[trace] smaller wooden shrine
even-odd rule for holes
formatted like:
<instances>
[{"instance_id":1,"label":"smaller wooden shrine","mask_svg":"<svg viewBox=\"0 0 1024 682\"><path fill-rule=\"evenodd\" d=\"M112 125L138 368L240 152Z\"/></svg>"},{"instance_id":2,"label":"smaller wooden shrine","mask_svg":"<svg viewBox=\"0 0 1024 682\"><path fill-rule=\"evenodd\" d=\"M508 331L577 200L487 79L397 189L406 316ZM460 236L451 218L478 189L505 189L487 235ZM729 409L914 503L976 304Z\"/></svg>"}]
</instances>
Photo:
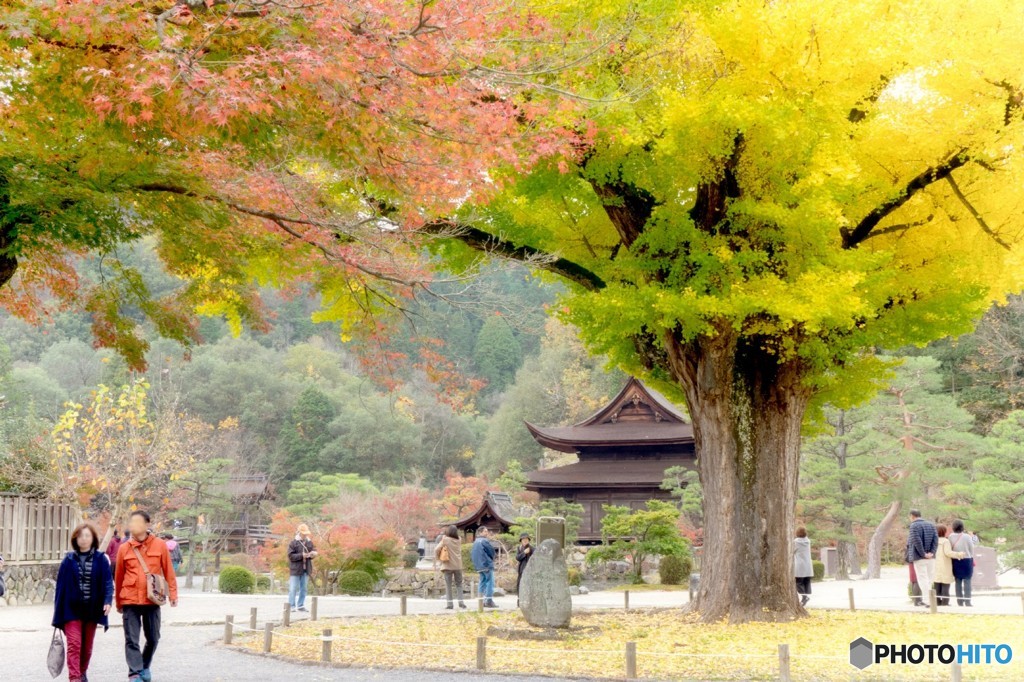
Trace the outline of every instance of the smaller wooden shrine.
<instances>
[{"instance_id":1,"label":"smaller wooden shrine","mask_svg":"<svg viewBox=\"0 0 1024 682\"><path fill-rule=\"evenodd\" d=\"M580 543L600 542L601 521L606 504L626 506L634 509L643 508L650 499L671 499L670 492L661 488L667 469L675 466L696 467L696 454L692 427L681 412L662 395L635 378L630 378L617 396L588 419L570 426L540 427L527 422L526 427L541 445L557 451L577 454L579 462L529 473L526 489L538 492L542 499L561 498L583 505L583 517L579 533Z\"/></svg>"},{"instance_id":2,"label":"smaller wooden shrine","mask_svg":"<svg viewBox=\"0 0 1024 682\"><path fill-rule=\"evenodd\" d=\"M507 493L495 491L490 491L485 493L481 504L475 511L453 523L463 534L467 539L474 538L478 529L486 526L493 534L508 533L511 526L515 520L515 510L511 496ZM446 526L451 524L442 524Z\"/></svg>"}]
</instances>

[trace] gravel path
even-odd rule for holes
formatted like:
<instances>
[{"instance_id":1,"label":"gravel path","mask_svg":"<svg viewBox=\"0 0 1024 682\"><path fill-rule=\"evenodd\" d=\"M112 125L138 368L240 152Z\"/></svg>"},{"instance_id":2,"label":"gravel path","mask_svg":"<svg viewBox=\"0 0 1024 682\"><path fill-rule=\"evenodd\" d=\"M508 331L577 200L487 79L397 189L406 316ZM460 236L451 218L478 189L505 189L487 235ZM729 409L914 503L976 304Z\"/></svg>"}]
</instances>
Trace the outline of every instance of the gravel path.
<instances>
[{"instance_id":1,"label":"gravel path","mask_svg":"<svg viewBox=\"0 0 1024 682\"><path fill-rule=\"evenodd\" d=\"M472 682L482 678L490 682L551 682L561 678L493 675L482 675L478 673L446 673L411 670L378 670L354 668L329 668L291 663L230 650L214 643L223 633L223 626L172 625L164 628L154 663L153 672L155 681L187 680L191 682L252 682L301 680L305 682ZM51 681L45 661L51 631L30 630L0 632L0 678L6 682L47 682ZM127 671L123 656L123 636L121 628L111 628L107 633L98 632L89 678L94 682L120 681L126 679Z\"/></svg>"}]
</instances>

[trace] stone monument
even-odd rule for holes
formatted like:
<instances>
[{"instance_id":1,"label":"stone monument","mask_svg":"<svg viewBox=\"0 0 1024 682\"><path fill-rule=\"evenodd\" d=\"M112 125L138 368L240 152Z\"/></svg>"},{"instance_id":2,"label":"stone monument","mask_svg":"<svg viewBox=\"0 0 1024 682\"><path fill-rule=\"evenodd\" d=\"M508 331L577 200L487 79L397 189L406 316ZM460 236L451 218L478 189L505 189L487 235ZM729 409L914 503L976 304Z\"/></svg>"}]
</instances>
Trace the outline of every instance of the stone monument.
<instances>
[{"instance_id":1,"label":"stone monument","mask_svg":"<svg viewBox=\"0 0 1024 682\"><path fill-rule=\"evenodd\" d=\"M569 626L572 608L567 567L561 544L556 540L549 538L540 543L526 566L521 583L519 599L521 611L529 624L538 627L564 628Z\"/></svg>"}]
</instances>

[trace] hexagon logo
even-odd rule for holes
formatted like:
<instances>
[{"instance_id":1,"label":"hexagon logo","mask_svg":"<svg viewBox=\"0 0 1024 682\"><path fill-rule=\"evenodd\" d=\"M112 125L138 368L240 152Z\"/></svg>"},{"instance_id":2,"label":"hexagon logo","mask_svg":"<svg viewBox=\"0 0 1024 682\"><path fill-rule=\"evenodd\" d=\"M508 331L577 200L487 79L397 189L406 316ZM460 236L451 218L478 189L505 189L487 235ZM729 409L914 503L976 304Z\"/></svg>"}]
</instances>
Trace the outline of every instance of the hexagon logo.
<instances>
[{"instance_id":1,"label":"hexagon logo","mask_svg":"<svg viewBox=\"0 0 1024 682\"><path fill-rule=\"evenodd\" d=\"M873 663L873 644L868 640L863 637L860 637L850 643L850 664L861 670L865 669Z\"/></svg>"}]
</instances>

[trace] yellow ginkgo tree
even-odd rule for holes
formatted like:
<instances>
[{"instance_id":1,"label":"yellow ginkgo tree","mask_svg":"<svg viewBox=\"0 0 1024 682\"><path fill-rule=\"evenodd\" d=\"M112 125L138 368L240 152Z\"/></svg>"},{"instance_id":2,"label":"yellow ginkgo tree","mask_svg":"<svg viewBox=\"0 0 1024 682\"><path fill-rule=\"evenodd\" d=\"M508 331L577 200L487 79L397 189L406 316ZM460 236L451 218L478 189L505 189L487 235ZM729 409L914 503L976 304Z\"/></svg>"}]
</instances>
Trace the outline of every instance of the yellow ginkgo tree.
<instances>
[{"instance_id":1,"label":"yellow ginkgo tree","mask_svg":"<svg viewBox=\"0 0 1024 682\"><path fill-rule=\"evenodd\" d=\"M189 436L188 422L169 405L151 411L147 382L139 379L118 388L101 385L93 392L87 404L69 403L52 430L50 468L45 486L53 497L79 504L83 509L108 513L112 522L102 541L104 549L109 541L114 526L142 500L161 500L169 482L196 462L197 451Z\"/></svg>"},{"instance_id":2,"label":"yellow ginkgo tree","mask_svg":"<svg viewBox=\"0 0 1024 682\"><path fill-rule=\"evenodd\" d=\"M781 620L805 615L793 588L792 553L801 428L822 404L847 405L868 395L886 367L873 353L966 332L988 307L1024 285L1024 15L1017 1L954 2L702 0L600 1L586 5L595 25L622 25L629 34L577 69L544 75L553 89L576 94L573 129L586 133L575 150L512 179L513 187L492 201L469 206L440 227L452 235L437 249L453 263L473 257L465 247L537 262L571 285L558 310L579 329L588 348L684 400L693 423L704 504L705 538L699 590L692 606L707 621ZM540 10L553 13L571 4L555 2ZM587 31L567 25L573 37Z\"/></svg>"}]
</instances>

